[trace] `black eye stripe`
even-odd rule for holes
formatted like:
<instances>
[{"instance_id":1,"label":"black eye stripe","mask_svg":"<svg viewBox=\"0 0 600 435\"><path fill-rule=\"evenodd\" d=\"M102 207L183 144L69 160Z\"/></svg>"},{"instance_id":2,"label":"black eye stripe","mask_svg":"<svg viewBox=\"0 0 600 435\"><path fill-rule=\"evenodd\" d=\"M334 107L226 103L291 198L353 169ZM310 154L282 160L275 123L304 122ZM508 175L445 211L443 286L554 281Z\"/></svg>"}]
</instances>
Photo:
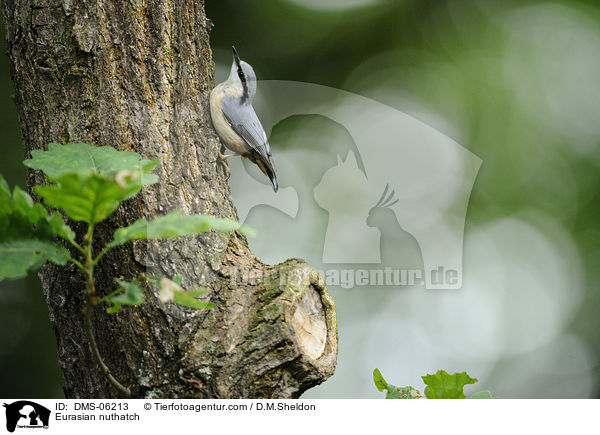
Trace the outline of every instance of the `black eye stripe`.
<instances>
[{"instance_id":1,"label":"black eye stripe","mask_svg":"<svg viewBox=\"0 0 600 435\"><path fill-rule=\"evenodd\" d=\"M248 97L248 91L247 80L246 76L241 67L240 63L237 63L237 72L240 79L242 83L243 88L243 92L242 99L244 102Z\"/></svg>"}]
</instances>

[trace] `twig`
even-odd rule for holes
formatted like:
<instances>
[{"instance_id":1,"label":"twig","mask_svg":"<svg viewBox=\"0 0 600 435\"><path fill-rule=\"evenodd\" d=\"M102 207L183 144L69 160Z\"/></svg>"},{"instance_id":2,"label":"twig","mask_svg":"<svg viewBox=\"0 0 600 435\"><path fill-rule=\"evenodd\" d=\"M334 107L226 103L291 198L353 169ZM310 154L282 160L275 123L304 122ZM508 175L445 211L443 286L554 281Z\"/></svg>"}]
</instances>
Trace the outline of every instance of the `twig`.
<instances>
[{"instance_id":1,"label":"twig","mask_svg":"<svg viewBox=\"0 0 600 435\"><path fill-rule=\"evenodd\" d=\"M100 354L95 338L91 318L91 312L93 305L91 298L93 297L88 294L86 301L86 308L84 314L86 330L88 337L92 354L96 362L111 384L127 397L131 397L131 393L129 389L121 384L111 373L109 368L104 362Z\"/></svg>"},{"instance_id":2,"label":"twig","mask_svg":"<svg viewBox=\"0 0 600 435\"><path fill-rule=\"evenodd\" d=\"M131 392L128 388L124 386L112 375L110 370L103 360L100 354L95 337L91 318L91 314L94 304L95 294L94 267L95 264L92 255L93 236L94 224L89 224L87 233L84 238L85 249L78 247L83 251L85 258L85 263L83 265L75 260L72 260L79 268L83 270L86 275L87 282L86 293L86 304L84 312L84 320L86 332L88 337L90 350L94 359L110 383L126 397L131 397Z\"/></svg>"}]
</instances>

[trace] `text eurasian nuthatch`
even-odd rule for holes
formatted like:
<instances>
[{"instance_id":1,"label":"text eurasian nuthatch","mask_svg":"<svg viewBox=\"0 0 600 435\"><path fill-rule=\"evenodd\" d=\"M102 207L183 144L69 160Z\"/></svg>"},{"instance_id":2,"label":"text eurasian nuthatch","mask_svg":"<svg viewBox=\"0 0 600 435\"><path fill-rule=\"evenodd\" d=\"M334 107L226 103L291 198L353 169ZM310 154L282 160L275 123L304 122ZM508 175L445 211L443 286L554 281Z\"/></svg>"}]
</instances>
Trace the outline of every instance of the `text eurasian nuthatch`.
<instances>
[{"instance_id":1,"label":"text eurasian nuthatch","mask_svg":"<svg viewBox=\"0 0 600 435\"><path fill-rule=\"evenodd\" d=\"M223 156L224 159L238 155L247 158L257 165L270 180L274 190L278 190L277 176L270 150L270 146L265 132L252 106L252 101L256 93L256 76L251 66L240 59L234 46L232 47L234 59L228 79L214 88L210 96L210 108L212 121L216 131L225 146L235 154Z\"/></svg>"}]
</instances>

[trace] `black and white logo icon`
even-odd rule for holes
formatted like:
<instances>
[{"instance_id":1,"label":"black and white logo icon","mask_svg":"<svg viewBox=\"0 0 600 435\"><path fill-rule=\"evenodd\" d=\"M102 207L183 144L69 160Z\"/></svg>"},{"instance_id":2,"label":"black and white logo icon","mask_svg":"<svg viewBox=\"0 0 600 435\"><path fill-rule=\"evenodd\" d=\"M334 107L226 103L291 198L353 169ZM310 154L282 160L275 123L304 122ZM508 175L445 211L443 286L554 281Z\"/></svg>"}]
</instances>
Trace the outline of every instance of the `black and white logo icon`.
<instances>
[{"instance_id":1,"label":"black and white logo icon","mask_svg":"<svg viewBox=\"0 0 600 435\"><path fill-rule=\"evenodd\" d=\"M14 432L16 428L48 428L51 411L45 407L34 402L25 400L21 400L8 404L4 404L6 416L6 427L9 432Z\"/></svg>"}]
</instances>

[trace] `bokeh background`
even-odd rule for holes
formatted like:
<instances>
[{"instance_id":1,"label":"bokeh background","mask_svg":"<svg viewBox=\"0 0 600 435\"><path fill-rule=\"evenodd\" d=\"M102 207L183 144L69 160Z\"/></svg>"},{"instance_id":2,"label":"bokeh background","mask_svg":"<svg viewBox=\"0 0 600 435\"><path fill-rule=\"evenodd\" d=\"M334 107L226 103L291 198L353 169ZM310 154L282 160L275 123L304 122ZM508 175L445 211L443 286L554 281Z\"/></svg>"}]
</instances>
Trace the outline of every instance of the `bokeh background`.
<instances>
[{"instance_id":1,"label":"bokeh background","mask_svg":"<svg viewBox=\"0 0 600 435\"><path fill-rule=\"evenodd\" d=\"M230 46L235 44L242 57L251 63L260 79L293 80L326 85L369 97L413 116L455 140L483 160L470 200L465 229L464 288L454 292L436 292L421 289L390 291L374 310L361 309L368 297L356 290L330 288L337 304L340 333L339 367L332 379L306 393L305 397L358 398L381 397L371 382L372 368L379 367L389 383L423 387L419 376L440 369L467 372L481 381L471 390L488 389L505 398L598 397L600 374L600 292L597 275L600 250L600 9L595 1L492 1L280 0L266 2L207 0L206 10L214 25L211 38L219 81L225 77L231 61ZM54 339L37 276L0 283L0 397L63 397ZM0 170L10 184L25 185L25 175L19 128L11 97L12 89L7 56L0 56L0 126L4 134ZM298 120L273 131L283 144L287 131L330 131L331 125L319 126L320 121ZM274 153L279 145L272 139Z\"/></svg>"}]
</instances>

